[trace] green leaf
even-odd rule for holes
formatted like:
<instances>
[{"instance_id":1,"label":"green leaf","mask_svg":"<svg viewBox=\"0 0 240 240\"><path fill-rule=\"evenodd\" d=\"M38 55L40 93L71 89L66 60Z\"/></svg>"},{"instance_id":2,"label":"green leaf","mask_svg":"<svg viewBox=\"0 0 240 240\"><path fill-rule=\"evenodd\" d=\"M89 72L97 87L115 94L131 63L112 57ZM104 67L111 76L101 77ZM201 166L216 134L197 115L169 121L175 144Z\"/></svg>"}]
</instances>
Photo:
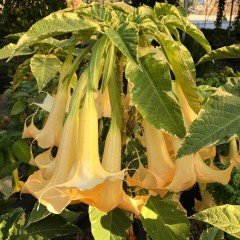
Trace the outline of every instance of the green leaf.
<instances>
[{"instance_id":1,"label":"green leaf","mask_svg":"<svg viewBox=\"0 0 240 240\"><path fill-rule=\"evenodd\" d=\"M197 152L200 149L206 146L216 145L223 143L228 142L231 137L235 134L239 135L240 133L240 80L236 79L231 79L229 82L219 88L214 94L209 97L207 101L204 105L197 118L193 122L190 127L187 135L182 145L177 154L177 158Z\"/></svg>"},{"instance_id":2,"label":"green leaf","mask_svg":"<svg viewBox=\"0 0 240 240\"><path fill-rule=\"evenodd\" d=\"M106 212L102 212L93 207L89 207L89 215L91 223L92 234L93 234L95 240L121 240L126 238L126 230L130 227L132 222L127 214L122 210L117 208L107 213Z\"/></svg>"},{"instance_id":3,"label":"green leaf","mask_svg":"<svg viewBox=\"0 0 240 240\"><path fill-rule=\"evenodd\" d=\"M13 155L19 160L19 161L28 163L29 162L31 157L30 154L30 148L29 144L22 140L17 140L17 141L13 143L11 148L12 150Z\"/></svg>"},{"instance_id":4,"label":"green leaf","mask_svg":"<svg viewBox=\"0 0 240 240\"><path fill-rule=\"evenodd\" d=\"M74 222L78 219L80 215L85 215L85 213L83 212L79 212L81 213L77 212L71 211L67 209L64 209L62 213L60 215L68 222Z\"/></svg>"},{"instance_id":5,"label":"green leaf","mask_svg":"<svg viewBox=\"0 0 240 240\"><path fill-rule=\"evenodd\" d=\"M191 218L202 221L206 223L210 224L215 227L222 230L231 235L235 237L240 238L240 206L238 205L230 205L226 204L226 205L209 208L206 210L200 212L192 216L191 217Z\"/></svg>"},{"instance_id":6,"label":"green leaf","mask_svg":"<svg viewBox=\"0 0 240 240\"><path fill-rule=\"evenodd\" d=\"M216 60L231 58L240 58L240 45L229 45L231 46L222 47L212 51L209 53L205 55L199 60L198 64L209 61Z\"/></svg>"},{"instance_id":7,"label":"green leaf","mask_svg":"<svg viewBox=\"0 0 240 240\"><path fill-rule=\"evenodd\" d=\"M126 2L113 2L111 6L114 7L112 8L123 12L126 13L130 14L131 13L134 11L134 7L130 6L131 5L124 3Z\"/></svg>"},{"instance_id":8,"label":"green leaf","mask_svg":"<svg viewBox=\"0 0 240 240\"><path fill-rule=\"evenodd\" d=\"M109 80L111 77L115 72L116 55L115 48L114 44L111 43L108 48L107 54L106 55L106 59L103 70L102 85L102 90L103 92L106 88L108 84Z\"/></svg>"},{"instance_id":9,"label":"green leaf","mask_svg":"<svg viewBox=\"0 0 240 240\"><path fill-rule=\"evenodd\" d=\"M170 4L164 3L157 3L154 8L155 15L156 15L158 19L162 21L163 18L164 20L163 24L164 23L166 24L168 28L172 25L175 26L185 32L198 42L207 52L211 51L211 47L209 43L202 32L193 24L187 19L187 17L182 16L178 8Z\"/></svg>"},{"instance_id":10,"label":"green leaf","mask_svg":"<svg viewBox=\"0 0 240 240\"><path fill-rule=\"evenodd\" d=\"M13 162L15 163L11 163L4 166L4 168L0 169L0 179L1 179L7 176L11 175L14 170L17 169L20 164L20 162Z\"/></svg>"},{"instance_id":11,"label":"green leaf","mask_svg":"<svg viewBox=\"0 0 240 240\"><path fill-rule=\"evenodd\" d=\"M111 76L110 75L109 84L109 93L111 108L112 109L112 113L116 119L118 126L121 130L122 124L122 115L121 98L119 92L119 91L117 83L117 75L115 69L113 69L113 72Z\"/></svg>"},{"instance_id":12,"label":"green leaf","mask_svg":"<svg viewBox=\"0 0 240 240\"><path fill-rule=\"evenodd\" d=\"M30 59L28 59L26 60L16 68L16 71L13 77L13 89L16 89L19 85L25 78L27 74L31 72L30 65Z\"/></svg>"},{"instance_id":13,"label":"green leaf","mask_svg":"<svg viewBox=\"0 0 240 240\"><path fill-rule=\"evenodd\" d=\"M175 203L168 201L161 200L160 196L153 196L149 198L147 203L143 208L141 213L142 217L142 222L147 232L148 236L155 240L155 239L180 240L184 240L188 239L190 234L189 231L189 222L185 212L179 210Z\"/></svg>"},{"instance_id":14,"label":"green leaf","mask_svg":"<svg viewBox=\"0 0 240 240\"><path fill-rule=\"evenodd\" d=\"M53 13L37 22L20 38L16 46L14 53L10 56L9 60L17 54L24 48L33 44L43 39L61 34L83 30L88 30L96 28L90 24L80 17L77 13L73 12L69 12L59 11L54 13Z\"/></svg>"},{"instance_id":15,"label":"green leaf","mask_svg":"<svg viewBox=\"0 0 240 240\"><path fill-rule=\"evenodd\" d=\"M167 94L167 92L171 91L171 80L170 71L168 66L166 60L163 55L159 54L147 54L139 59L140 67L130 62L127 64L126 71L126 76L128 80L134 84L132 92L132 97L133 101L141 115L149 121L153 125L157 128L162 128L171 134L175 134L182 139L185 135L185 128L184 128L182 116L180 108L176 101Z\"/></svg>"},{"instance_id":16,"label":"green leaf","mask_svg":"<svg viewBox=\"0 0 240 240\"><path fill-rule=\"evenodd\" d=\"M51 54L47 55L39 54L35 54L31 59L30 64L31 70L33 74L37 81L39 91L41 91L46 85L48 83L54 78L58 71L60 67L60 61L55 55Z\"/></svg>"},{"instance_id":17,"label":"green leaf","mask_svg":"<svg viewBox=\"0 0 240 240\"><path fill-rule=\"evenodd\" d=\"M104 22L106 24L112 20L112 15L109 9L106 7L99 4L100 5L98 5L91 7L89 13L90 17L91 17L98 20L99 21Z\"/></svg>"},{"instance_id":18,"label":"green leaf","mask_svg":"<svg viewBox=\"0 0 240 240\"><path fill-rule=\"evenodd\" d=\"M137 62L137 49L139 40L137 27L132 23L124 23L116 30L108 28L104 29L106 34L108 37L123 54L130 60L134 62Z\"/></svg>"},{"instance_id":19,"label":"green leaf","mask_svg":"<svg viewBox=\"0 0 240 240\"><path fill-rule=\"evenodd\" d=\"M11 56L13 53L16 47L16 44L11 43L7 45L0 49L0 60L5 59ZM33 53L34 52L29 49L23 49L17 53L16 56L23 55L29 55Z\"/></svg>"},{"instance_id":20,"label":"green leaf","mask_svg":"<svg viewBox=\"0 0 240 240\"><path fill-rule=\"evenodd\" d=\"M174 40L165 34L158 33L158 41L161 43L164 50L170 63L170 65L177 81L178 81L187 100L192 109L196 112L199 112L200 108L201 108L198 90L196 86L196 74L194 62L190 53L183 44L179 42Z\"/></svg>"},{"instance_id":21,"label":"green leaf","mask_svg":"<svg viewBox=\"0 0 240 240\"><path fill-rule=\"evenodd\" d=\"M217 89L216 87L212 87L208 85L201 85L199 86L198 87L198 88L200 99L202 103L205 103L209 96L210 97Z\"/></svg>"},{"instance_id":22,"label":"green leaf","mask_svg":"<svg viewBox=\"0 0 240 240\"><path fill-rule=\"evenodd\" d=\"M50 239L57 237L74 234L76 233L80 234L80 229L72 224L65 221L61 216L57 215L51 215L39 221L31 224L27 227L26 227L24 232L19 235L16 236L16 239L21 240L29 240L29 236L35 239L35 236L41 237L45 240Z\"/></svg>"},{"instance_id":23,"label":"green leaf","mask_svg":"<svg viewBox=\"0 0 240 240\"><path fill-rule=\"evenodd\" d=\"M182 17L178 9L174 6L170 4L164 3L156 3L154 7L154 12L157 18L160 19L165 16L170 15L172 15L176 17L181 21L182 21Z\"/></svg>"},{"instance_id":24,"label":"green leaf","mask_svg":"<svg viewBox=\"0 0 240 240\"><path fill-rule=\"evenodd\" d=\"M47 217L52 213L50 212L49 212L45 206L40 204L37 202L34 206L34 207L30 215L27 223L25 227L27 227L33 223L35 223Z\"/></svg>"},{"instance_id":25,"label":"green leaf","mask_svg":"<svg viewBox=\"0 0 240 240\"><path fill-rule=\"evenodd\" d=\"M208 52L212 51L211 50L211 47L208 41L200 29L199 29L192 23L186 18L184 16L185 26L185 32L189 35L196 41Z\"/></svg>"},{"instance_id":26,"label":"green leaf","mask_svg":"<svg viewBox=\"0 0 240 240\"><path fill-rule=\"evenodd\" d=\"M224 236L223 231L220 230L214 227L210 228L209 227L206 231L205 229L201 235L199 240L224 240Z\"/></svg>"},{"instance_id":27,"label":"green leaf","mask_svg":"<svg viewBox=\"0 0 240 240\"><path fill-rule=\"evenodd\" d=\"M98 83L100 78L102 74L102 70L104 61L104 57L103 56L108 43L108 39L106 36L102 36L94 45L92 49L92 52L90 61L89 80L91 83L93 88L96 89L98 88Z\"/></svg>"},{"instance_id":28,"label":"green leaf","mask_svg":"<svg viewBox=\"0 0 240 240\"><path fill-rule=\"evenodd\" d=\"M27 107L27 103L21 100L17 101L16 101L13 106L11 110L11 116L16 115L24 111Z\"/></svg>"},{"instance_id":29,"label":"green leaf","mask_svg":"<svg viewBox=\"0 0 240 240\"><path fill-rule=\"evenodd\" d=\"M12 236L14 234L14 230L16 227L18 221L23 213L21 209L16 209L8 213L4 214L0 216L0 239L4 240L8 240L13 239Z\"/></svg>"}]
</instances>

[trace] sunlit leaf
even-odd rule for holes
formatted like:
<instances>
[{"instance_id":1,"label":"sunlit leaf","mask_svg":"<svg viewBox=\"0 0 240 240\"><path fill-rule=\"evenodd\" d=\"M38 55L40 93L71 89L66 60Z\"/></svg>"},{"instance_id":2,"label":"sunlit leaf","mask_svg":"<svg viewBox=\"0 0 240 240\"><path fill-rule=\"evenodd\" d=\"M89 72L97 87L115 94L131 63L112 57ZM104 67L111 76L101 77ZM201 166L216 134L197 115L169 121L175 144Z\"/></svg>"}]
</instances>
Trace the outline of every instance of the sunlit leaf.
<instances>
[{"instance_id":1,"label":"sunlit leaf","mask_svg":"<svg viewBox=\"0 0 240 240\"><path fill-rule=\"evenodd\" d=\"M132 222L129 217L123 210L119 209L115 209L107 213L106 212L102 212L93 207L90 207L89 211L89 215L91 223L92 234L93 234L95 240L121 240L126 238L126 230L130 227Z\"/></svg>"},{"instance_id":2,"label":"sunlit leaf","mask_svg":"<svg viewBox=\"0 0 240 240\"><path fill-rule=\"evenodd\" d=\"M209 61L216 60L231 58L240 58L240 45L229 45L231 46L222 47L212 51L209 53L205 55L199 60L198 64Z\"/></svg>"},{"instance_id":3,"label":"sunlit leaf","mask_svg":"<svg viewBox=\"0 0 240 240\"><path fill-rule=\"evenodd\" d=\"M196 74L194 62L190 53L184 45L179 42L174 40L165 34L159 33L158 41L161 43L170 63L170 65L177 81L178 81L181 86L183 92L188 101L189 104L196 113L200 110L200 101L197 87L196 86Z\"/></svg>"},{"instance_id":4,"label":"sunlit leaf","mask_svg":"<svg viewBox=\"0 0 240 240\"><path fill-rule=\"evenodd\" d=\"M109 28L105 28L105 32L108 37L115 45L129 60L137 62L137 54L138 40L139 42L138 35L138 30L134 24L132 23L124 23L116 30Z\"/></svg>"},{"instance_id":5,"label":"sunlit leaf","mask_svg":"<svg viewBox=\"0 0 240 240\"><path fill-rule=\"evenodd\" d=\"M7 45L0 49L0 60L5 59L11 56L13 53L16 47L16 44L11 43ZM33 51L29 49L22 49L22 50L18 52L15 56L25 55L29 55L33 53Z\"/></svg>"},{"instance_id":6,"label":"sunlit leaf","mask_svg":"<svg viewBox=\"0 0 240 240\"><path fill-rule=\"evenodd\" d=\"M160 196L153 196L149 198L149 199L146 205L143 209L141 213L142 217L142 222L147 232L147 235L153 239L184 240L188 239L190 234L189 231L189 222L185 212L178 209L174 202L166 201L161 200Z\"/></svg>"},{"instance_id":7,"label":"sunlit leaf","mask_svg":"<svg viewBox=\"0 0 240 240\"><path fill-rule=\"evenodd\" d=\"M53 13L46 17L40 20L31 27L19 40L17 44L16 48L14 52L10 57L10 59L21 51L24 47L29 46L42 39L54 36L65 33L83 30L93 29L96 28L84 20L80 17L79 17L77 13L71 12L58 11L58 12Z\"/></svg>"},{"instance_id":8,"label":"sunlit leaf","mask_svg":"<svg viewBox=\"0 0 240 240\"><path fill-rule=\"evenodd\" d=\"M57 73L60 67L60 62L58 58L55 55L51 54L47 55L41 54L35 54L31 59L30 64L31 70L33 74L37 81L39 91L40 91L45 87L47 83L51 81Z\"/></svg>"},{"instance_id":9,"label":"sunlit leaf","mask_svg":"<svg viewBox=\"0 0 240 240\"><path fill-rule=\"evenodd\" d=\"M231 205L225 204L227 205L213 207L206 210L200 212L190 217L204 222L205 222L212 225L217 228L222 230L235 237L240 238L240 206L238 205Z\"/></svg>"},{"instance_id":10,"label":"sunlit leaf","mask_svg":"<svg viewBox=\"0 0 240 240\"><path fill-rule=\"evenodd\" d=\"M127 79L133 83L134 87L132 91L132 95L133 101L141 115L157 128L162 128L171 133L177 135L182 138L185 133L181 112L179 106L176 101L169 96L167 92L171 90L171 78L169 69L165 59L160 56L156 57L157 56L153 54L149 54L140 58L139 60L141 68L132 63L129 62L126 69L126 75Z\"/></svg>"}]
</instances>

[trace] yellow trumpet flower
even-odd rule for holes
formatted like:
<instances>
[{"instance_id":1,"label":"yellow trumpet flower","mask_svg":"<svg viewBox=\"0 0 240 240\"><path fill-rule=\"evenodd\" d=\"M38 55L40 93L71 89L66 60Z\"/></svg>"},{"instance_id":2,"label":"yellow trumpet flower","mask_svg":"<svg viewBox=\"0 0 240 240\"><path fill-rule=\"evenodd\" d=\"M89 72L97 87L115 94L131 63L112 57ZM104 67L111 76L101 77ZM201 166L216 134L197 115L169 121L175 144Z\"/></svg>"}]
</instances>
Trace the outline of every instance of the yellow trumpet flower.
<instances>
[{"instance_id":1,"label":"yellow trumpet flower","mask_svg":"<svg viewBox=\"0 0 240 240\"><path fill-rule=\"evenodd\" d=\"M146 142L147 156L148 165L147 169L140 163L139 169L135 173L131 179L128 175L127 179L129 184L133 186L140 186L147 189L151 190L163 196L168 192L163 188L170 183L174 175L175 170L175 166L169 154L164 137L163 132L155 128L149 123L144 119L144 130Z\"/></svg>"},{"instance_id":2,"label":"yellow trumpet flower","mask_svg":"<svg viewBox=\"0 0 240 240\"><path fill-rule=\"evenodd\" d=\"M110 149L116 148L121 157L121 139L120 130L110 130L109 134L116 136L111 140L107 140L106 149L103 158L103 166L100 161L98 151L98 118L92 90L87 89L81 110L77 104L73 105L65 123L63 133L55 161L55 169L51 176L44 176L43 168L31 175L25 184L24 191L29 192L38 198L41 203L47 206L48 210L54 213L59 213L70 203L84 202L96 206L99 210L109 211L118 206L133 212L139 214L139 208L146 202L146 197L132 199L125 194L122 188L122 184L125 174L125 170L121 171L121 158L115 154L112 156ZM107 194L109 194L109 200L105 199ZM109 166L110 160L115 163ZM37 161L38 164L44 165L41 161ZM112 140L112 147L108 147Z\"/></svg>"},{"instance_id":3,"label":"yellow trumpet flower","mask_svg":"<svg viewBox=\"0 0 240 240\"><path fill-rule=\"evenodd\" d=\"M45 124L41 130L37 129L34 123L34 117L36 113L32 116L31 124L28 127L25 121L25 123L23 132L22 137L25 138L34 138L38 143L41 148L47 148L60 145L59 144L62 132L63 126L64 117L70 97L70 93L71 79L66 78L70 67L72 63L72 54L70 53L67 57L60 71L60 75L58 85L57 93L53 100L51 104L50 103L46 104L46 102L49 102L49 95L47 95L45 101L39 106L43 106L49 110L50 108L50 112Z\"/></svg>"},{"instance_id":4,"label":"yellow trumpet flower","mask_svg":"<svg viewBox=\"0 0 240 240\"><path fill-rule=\"evenodd\" d=\"M61 137L63 125L64 117L67 105L68 100L70 95L70 90L68 82L64 83L60 82L59 80L58 90L56 95L53 101L53 104L50 112L46 122L43 128L40 130L35 127L33 120L34 116L32 117L32 121L30 125L26 127L26 122L25 125L24 130L22 136L24 138L28 137L32 137L37 141L39 146L42 148L48 148L54 146L58 146Z\"/></svg>"},{"instance_id":5,"label":"yellow trumpet flower","mask_svg":"<svg viewBox=\"0 0 240 240\"><path fill-rule=\"evenodd\" d=\"M177 192L183 191L193 186L198 180L205 183L218 182L225 185L230 179L231 172L234 164L233 159L230 163L230 166L224 170L220 170L211 165L209 167L203 160L214 157L216 152L215 147L205 148L194 154L177 159L173 164L172 159L176 154L182 143L182 141L176 137L171 137L156 129L144 120L144 131L146 143L148 166L146 169L141 164L138 170L131 179L128 175L128 183L133 186L140 186L150 190L162 196L168 191ZM175 86L175 90L177 94L184 118L185 125L187 129L197 116L190 107L180 87L176 82Z\"/></svg>"},{"instance_id":6,"label":"yellow trumpet flower","mask_svg":"<svg viewBox=\"0 0 240 240\"><path fill-rule=\"evenodd\" d=\"M220 160L222 163L226 163L228 161L232 161L230 160L234 161L235 165L239 170L240 168L240 150L238 146L237 139L235 137L230 140L229 154L226 156L220 155Z\"/></svg>"},{"instance_id":7,"label":"yellow trumpet flower","mask_svg":"<svg viewBox=\"0 0 240 240\"><path fill-rule=\"evenodd\" d=\"M233 160L229 167L224 170L220 170L211 166L209 166L204 162L199 153L198 153L187 156L185 156L175 161L176 167L176 171L173 179L171 183L166 187L169 191L178 192L191 188L194 184L198 181L205 183L217 182L226 185L230 179L231 172L234 164ZM182 143L182 140L174 137L173 141L176 154Z\"/></svg>"}]
</instances>

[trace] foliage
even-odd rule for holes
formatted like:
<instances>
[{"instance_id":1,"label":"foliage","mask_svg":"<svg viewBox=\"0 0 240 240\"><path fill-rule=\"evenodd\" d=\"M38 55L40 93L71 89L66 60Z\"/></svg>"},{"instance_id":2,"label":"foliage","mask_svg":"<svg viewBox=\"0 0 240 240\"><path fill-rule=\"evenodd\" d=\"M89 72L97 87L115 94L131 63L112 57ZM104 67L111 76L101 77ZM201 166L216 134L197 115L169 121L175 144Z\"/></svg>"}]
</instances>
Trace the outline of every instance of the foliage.
<instances>
[{"instance_id":1,"label":"foliage","mask_svg":"<svg viewBox=\"0 0 240 240\"><path fill-rule=\"evenodd\" d=\"M238 238L240 237L239 234L239 206L237 205L222 205L224 206L219 206L208 209L200 212L190 217L208 223L228 233L233 236L234 236Z\"/></svg>"},{"instance_id":2,"label":"foliage","mask_svg":"<svg viewBox=\"0 0 240 240\"><path fill-rule=\"evenodd\" d=\"M184 32L201 45L207 55L202 59L223 58L229 56L231 47L211 51L211 47L201 31L192 24L178 8L165 3L158 3L152 8L145 6L135 8L123 3L104 4L93 3L80 5L77 9L66 9L53 13L33 24L28 31L17 36L18 41L0 49L0 56L9 61L18 56L25 56L15 74L12 88L7 91L11 121L1 133L1 140L0 164L5 167L0 172L1 184L12 172L14 185L9 194L21 191L34 195L39 201L34 207L25 213L22 207L13 209L14 204L5 200L1 200L6 210L0 218L0 234L7 239L51 239L55 237L76 234L81 235L76 220L76 214L68 211L67 208L76 209L79 218L84 203L90 206L88 212L84 208L84 214L90 217L92 233L95 239L124 239L131 230L134 218L140 218L149 239L156 239L160 236L167 239L186 239L190 237L189 222L176 197L177 193L193 186L196 181L214 182L215 178L208 171L222 173L224 178L225 172L206 164L204 160L212 158L212 155L204 152L204 147L229 141L234 134L239 134L239 78L232 78L224 85L216 89L202 89L202 92L210 91L204 96L200 96L196 81L195 61L179 36ZM221 225L220 220L210 223L227 232L236 235L231 229ZM194 217L207 221L203 212ZM228 213L228 209L236 211L227 205L220 208ZM22 136L25 140L20 139L24 121L25 125ZM218 182L224 183L225 179L216 178ZM217 210L209 208L210 215ZM21 166L25 167L25 175L21 171ZM216 118L216 114L222 117L222 121ZM209 229L205 234L213 234ZM170 190L173 194L166 195Z\"/></svg>"},{"instance_id":3,"label":"foliage","mask_svg":"<svg viewBox=\"0 0 240 240\"><path fill-rule=\"evenodd\" d=\"M1 3L3 6L2 15L2 19L7 32L10 34L16 33L20 31L23 32L29 29L31 25L37 21L53 12L66 7L66 1L62 0L45 1L43 0L23 0L17 1L9 0L1 1Z\"/></svg>"},{"instance_id":4,"label":"foliage","mask_svg":"<svg viewBox=\"0 0 240 240\"><path fill-rule=\"evenodd\" d=\"M208 100L205 104L201 113L200 113L198 118L194 121L189 130L189 133L179 151L178 157L195 152L205 146L208 146L212 144L221 144L229 141L232 136L240 134L239 123L239 105L240 81L237 79L232 79L227 83L219 88L214 94L210 96Z\"/></svg>"}]
</instances>

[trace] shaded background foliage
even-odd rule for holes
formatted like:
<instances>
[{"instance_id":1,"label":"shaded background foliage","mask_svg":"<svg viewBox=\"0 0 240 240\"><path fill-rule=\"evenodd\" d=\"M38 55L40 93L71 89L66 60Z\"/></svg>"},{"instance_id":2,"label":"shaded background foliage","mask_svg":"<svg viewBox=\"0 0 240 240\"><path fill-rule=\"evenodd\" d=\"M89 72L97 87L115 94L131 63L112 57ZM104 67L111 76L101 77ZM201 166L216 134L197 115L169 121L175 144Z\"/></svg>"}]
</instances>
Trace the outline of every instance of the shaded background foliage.
<instances>
[{"instance_id":1,"label":"shaded background foliage","mask_svg":"<svg viewBox=\"0 0 240 240\"><path fill-rule=\"evenodd\" d=\"M10 34L27 31L30 27L33 24L37 21L53 12L67 7L66 0L5 0L0 0L0 5L2 8L0 11L0 48L7 44L9 40L5 37ZM16 60L15 59L6 65L5 61L0 61L0 93L2 93L5 87L11 80L15 72L16 66L23 62L23 58L20 58Z\"/></svg>"},{"instance_id":2,"label":"shaded background foliage","mask_svg":"<svg viewBox=\"0 0 240 240\"><path fill-rule=\"evenodd\" d=\"M2 15L1 17L5 32L1 31L1 35L5 33L10 34L22 31L25 31L29 29L31 25L40 19L50 14L51 13L60 9L66 8L66 0L17 0L19 1L13 0L1 0L0 3L4 6L2 11Z\"/></svg>"}]
</instances>

